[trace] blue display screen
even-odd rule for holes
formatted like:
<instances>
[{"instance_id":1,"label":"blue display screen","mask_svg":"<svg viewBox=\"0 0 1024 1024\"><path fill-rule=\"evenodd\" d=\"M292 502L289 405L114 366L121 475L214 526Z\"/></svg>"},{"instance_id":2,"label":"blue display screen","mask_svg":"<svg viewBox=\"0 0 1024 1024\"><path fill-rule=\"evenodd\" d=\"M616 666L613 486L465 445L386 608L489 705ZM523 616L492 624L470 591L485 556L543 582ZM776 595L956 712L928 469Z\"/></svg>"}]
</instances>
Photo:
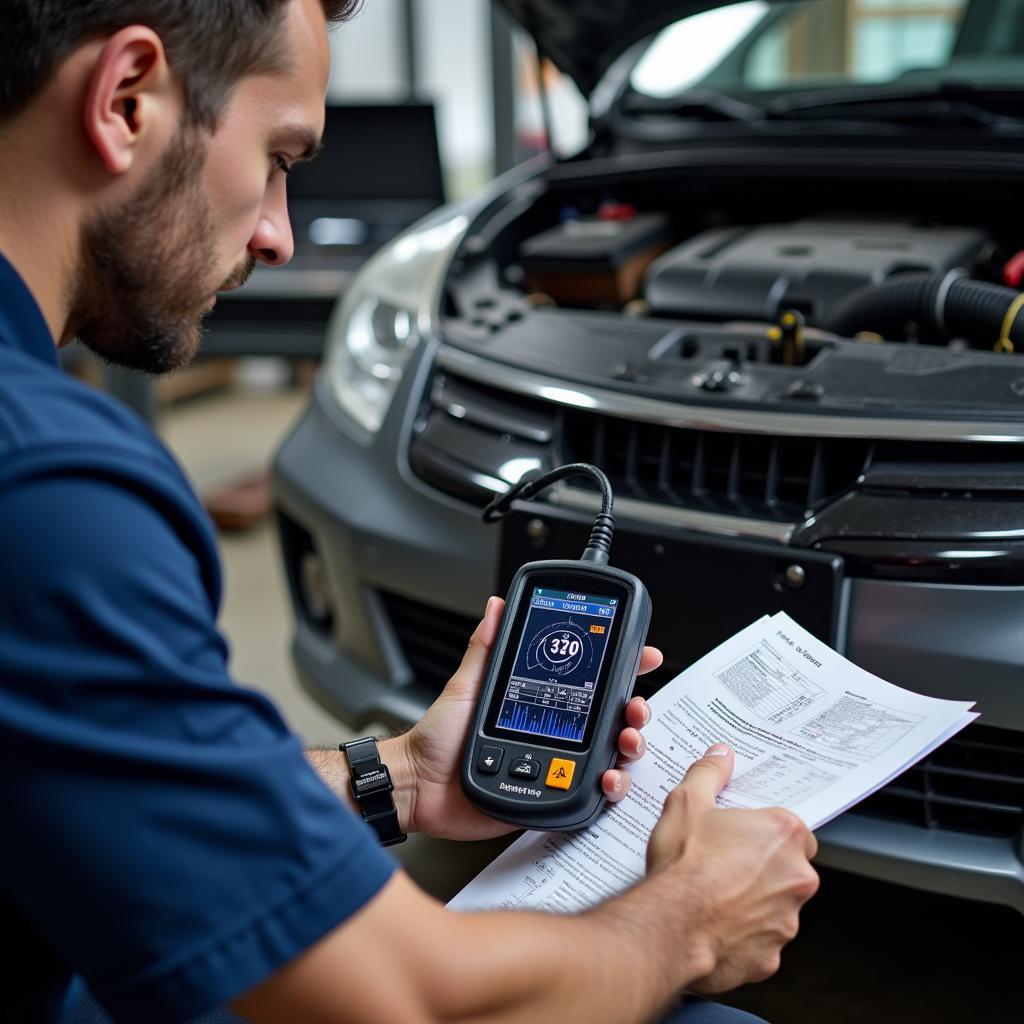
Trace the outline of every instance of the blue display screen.
<instances>
[{"instance_id":1,"label":"blue display screen","mask_svg":"<svg viewBox=\"0 0 1024 1024\"><path fill-rule=\"evenodd\" d=\"M574 742L583 741L619 603L618 598L535 587L510 676L495 724L501 729Z\"/></svg>"}]
</instances>

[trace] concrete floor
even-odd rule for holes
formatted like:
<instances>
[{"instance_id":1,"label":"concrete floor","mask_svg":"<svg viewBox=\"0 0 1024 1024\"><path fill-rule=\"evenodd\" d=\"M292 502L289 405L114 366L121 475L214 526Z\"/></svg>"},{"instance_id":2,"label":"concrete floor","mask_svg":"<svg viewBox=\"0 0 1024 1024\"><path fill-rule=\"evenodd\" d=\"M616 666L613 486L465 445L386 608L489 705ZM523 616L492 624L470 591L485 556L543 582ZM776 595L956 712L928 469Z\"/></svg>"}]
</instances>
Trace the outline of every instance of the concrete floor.
<instances>
[{"instance_id":1,"label":"concrete floor","mask_svg":"<svg viewBox=\"0 0 1024 1024\"><path fill-rule=\"evenodd\" d=\"M801 934L786 951L782 971L768 982L732 993L723 1000L783 1024L862 1024L974 1024L1020 1024L1024 1019L1024 917L1006 909L935 896L826 871L821 892L804 913ZM287 651L291 620L274 535L268 523L246 534L221 537L227 590L221 623L232 645L232 667L237 678L272 695L295 730L309 742L337 742L351 734L304 693L295 680ZM265 463L306 400L301 390L281 392L238 392L188 403L163 416L159 428L200 490L229 481ZM397 848L407 869L424 887L442 899L454 894L504 844L450 844L418 838Z\"/></svg>"}]
</instances>

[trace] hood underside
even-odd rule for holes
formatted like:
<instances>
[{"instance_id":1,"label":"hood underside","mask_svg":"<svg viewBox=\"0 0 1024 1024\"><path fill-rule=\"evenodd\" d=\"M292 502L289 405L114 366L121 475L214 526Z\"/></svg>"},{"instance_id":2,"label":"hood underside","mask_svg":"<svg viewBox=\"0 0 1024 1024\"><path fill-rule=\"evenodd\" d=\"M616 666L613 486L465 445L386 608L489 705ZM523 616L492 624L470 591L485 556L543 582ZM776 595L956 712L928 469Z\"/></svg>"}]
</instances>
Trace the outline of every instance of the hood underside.
<instances>
[{"instance_id":1,"label":"hood underside","mask_svg":"<svg viewBox=\"0 0 1024 1024\"><path fill-rule=\"evenodd\" d=\"M543 55L550 59L560 70L571 77L583 93L589 96L609 67L628 47L672 22L703 11L727 5L733 0L497 0L531 35Z\"/></svg>"}]
</instances>

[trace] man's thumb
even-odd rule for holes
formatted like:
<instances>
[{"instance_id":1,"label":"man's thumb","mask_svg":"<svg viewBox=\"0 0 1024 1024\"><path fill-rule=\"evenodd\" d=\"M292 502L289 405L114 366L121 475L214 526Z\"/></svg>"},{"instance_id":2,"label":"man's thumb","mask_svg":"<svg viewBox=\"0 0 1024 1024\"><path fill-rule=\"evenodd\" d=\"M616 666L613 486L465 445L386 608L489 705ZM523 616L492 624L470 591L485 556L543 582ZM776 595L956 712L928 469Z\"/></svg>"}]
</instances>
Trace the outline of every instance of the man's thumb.
<instances>
[{"instance_id":1,"label":"man's thumb","mask_svg":"<svg viewBox=\"0 0 1024 1024\"><path fill-rule=\"evenodd\" d=\"M662 815L652 831L647 850L647 865L649 873L678 857L692 823L692 814L713 808L718 794L730 778L734 760L732 752L725 744L716 744L690 766L683 781L672 790L666 799Z\"/></svg>"},{"instance_id":2,"label":"man's thumb","mask_svg":"<svg viewBox=\"0 0 1024 1024\"><path fill-rule=\"evenodd\" d=\"M480 685L495 638L503 606L501 599L493 596L488 600L483 619L478 625L471 638L461 663L452 680L460 691L469 688L474 690Z\"/></svg>"},{"instance_id":3,"label":"man's thumb","mask_svg":"<svg viewBox=\"0 0 1024 1024\"><path fill-rule=\"evenodd\" d=\"M708 749L703 757L692 763L687 772L681 786L685 788L690 798L709 808L713 806L719 793L730 780L734 764L734 756L732 751L725 743L717 743Z\"/></svg>"}]
</instances>

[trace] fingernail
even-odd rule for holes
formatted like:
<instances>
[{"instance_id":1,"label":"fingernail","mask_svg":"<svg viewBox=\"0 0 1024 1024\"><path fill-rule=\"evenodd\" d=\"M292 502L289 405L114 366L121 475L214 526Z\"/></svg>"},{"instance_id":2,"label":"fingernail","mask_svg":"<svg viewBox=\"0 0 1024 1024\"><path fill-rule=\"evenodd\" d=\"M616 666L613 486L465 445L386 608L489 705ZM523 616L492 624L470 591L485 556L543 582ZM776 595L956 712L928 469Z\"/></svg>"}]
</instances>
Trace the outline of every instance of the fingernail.
<instances>
[{"instance_id":1,"label":"fingernail","mask_svg":"<svg viewBox=\"0 0 1024 1024\"><path fill-rule=\"evenodd\" d=\"M728 755L730 751L729 747L722 743L714 745L707 750L705 756L723 757Z\"/></svg>"},{"instance_id":2,"label":"fingernail","mask_svg":"<svg viewBox=\"0 0 1024 1024\"><path fill-rule=\"evenodd\" d=\"M622 788L622 777L621 773L616 773L614 784L613 788L616 793L620 792Z\"/></svg>"}]
</instances>

